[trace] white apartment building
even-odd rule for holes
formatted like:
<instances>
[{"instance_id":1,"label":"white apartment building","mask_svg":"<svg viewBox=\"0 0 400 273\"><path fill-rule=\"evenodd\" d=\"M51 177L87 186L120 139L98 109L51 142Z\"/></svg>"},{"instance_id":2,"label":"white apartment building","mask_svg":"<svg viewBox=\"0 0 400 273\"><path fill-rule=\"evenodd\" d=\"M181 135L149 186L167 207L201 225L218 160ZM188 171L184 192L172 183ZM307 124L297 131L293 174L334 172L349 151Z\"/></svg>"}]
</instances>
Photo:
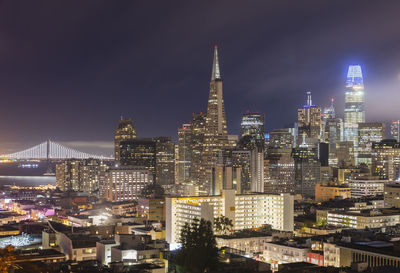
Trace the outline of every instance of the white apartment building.
<instances>
[{"instance_id":1,"label":"white apartment building","mask_svg":"<svg viewBox=\"0 0 400 273\"><path fill-rule=\"evenodd\" d=\"M389 181L387 180L366 180L364 179L360 180L356 179L358 180L351 180L349 181L349 185L351 193L351 197L353 198L357 198L369 196L383 195L384 191L384 185Z\"/></svg>"},{"instance_id":2,"label":"white apartment building","mask_svg":"<svg viewBox=\"0 0 400 273\"><path fill-rule=\"evenodd\" d=\"M242 194L235 195L235 190L222 190L222 194L215 196L200 196L186 197L166 198L166 239L168 243L178 243L181 230L186 223L191 223L195 218L199 219L202 218L206 220L213 221L213 219L222 215L230 218L233 222L234 230L240 230L250 228L260 227L265 224L271 225L273 229L284 231L293 231L293 227L294 197L289 194Z\"/></svg>"},{"instance_id":3,"label":"white apartment building","mask_svg":"<svg viewBox=\"0 0 400 273\"><path fill-rule=\"evenodd\" d=\"M372 228L379 228L389 226L395 226L396 224L400 224L400 212L390 212L384 213L372 210L366 213L362 212L337 212L335 211L327 212L327 224L330 225L346 227L358 229L363 229L367 227Z\"/></svg>"},{"instance_id":4,"label":"white apartment building","mask_svg":"<svg viewBox=\"0 0 400 273\"><path fill-rule=\"evenodd\" d=\"M288 244L284 244L276 242L265 242L264 245L263 257L265 258L266 262L271 264L271 269L277 270L279 264L291 263L300 262L306 262L307 257L307 253L311 250L310 247L293 245Z\"/></svg>"},{"instance_id":5,"label":"white apartment building","mask_svg":"<svg viewBox=\"0 0 400 273\"><path fill-rule=\"evenodd\" d=\"M104 197L109 201L121 201L134 200L138 198L138 195L142 189L148 185L153 183L153 176L148 170L135 168L125 167L119 168L110 168L106 173L105 178L104 193Z\"/></svg>"},{"instance_id":6,"label":"white apartment building","mask_svg":"<svg viewBox=\"0 0 400 273\"><path fill-rule=\"evenodd\" d=\"M273 236L262 236L235 238L231 238L228 236L220 236L216 237L217 246L218 248L227 247L239 250L244 251L246 255L253 255L254 253L258 253L263 251L264 249L264 243L267 242L272 242L273 238Z\"/></svg>"}]
</instances>

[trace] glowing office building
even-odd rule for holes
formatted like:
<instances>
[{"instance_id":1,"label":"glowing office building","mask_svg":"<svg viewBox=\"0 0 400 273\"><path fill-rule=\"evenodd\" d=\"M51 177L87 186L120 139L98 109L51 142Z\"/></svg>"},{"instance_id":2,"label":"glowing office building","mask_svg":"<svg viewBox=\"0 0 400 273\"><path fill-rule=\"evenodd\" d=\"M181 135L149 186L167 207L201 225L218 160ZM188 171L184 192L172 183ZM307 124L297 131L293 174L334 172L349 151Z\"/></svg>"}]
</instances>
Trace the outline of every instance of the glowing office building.
<instances>
[{"instance_id":1,"label":"glowing office building","mask_svg":"<svg viewBox=\"0 0 400 273\"><path fill-rule=\"evenodd\" d=\"M120 162L120 145L122 141L124 141L131 140L136 138L136 131L133 125L132 119L127 119L123 120L121 116L121 120L119 121L117 129L115 131L114 141L115 149L115 161L118 165Z\"/></svg>"},{"instance_id":2,"label":"glowing office building","mask_svg":"<svg viewBox=\"0 0 400 273\"><path fill-rule=\"evenodd\" d=\"M242 114L241 127L241 136L242 138L246 136L250 137L252 142L264 143L264 136L265 132L264 127L264 114L254 113L247 113L243 115Z\"/></svg>"},{"instance_id":3,"label":"glowing office building","mask_svg":"<svg viewBox=\"0 0 400 273\"><path fill-rule=\"evenodd\" d=\"M391 137L398 141L399 143L400 139L400 120L393 120L391 124L390 130L391 128L390 134L391 132Z\"/></svg>"},{"instance_id":4,"label":"glowing office building","mask_svg":"<svg viewBox=\"0 0 400 273\"><path fill-rule=\"evenodd\" d=\"M105 176L105 180L103 192L103 197L112 202L120 201L137 200L141 191L147 186L153 183L153 174L147 169L140 167L125 166L117 168L111 168L106 172Z\"/></svg>"},{"instance_id":5,"label":"glowing office building","mask_svg":"<svg viewBox=\"0 0 400 273\"><path fill-rule=\"evenodd\" d=\"M372 145L374 142L378 142L382 141L385 137L386 126L385 123L376 122L372 123L360 123L358 129L358 150L357 165L363 163L367 165L371 165L372 161Z\"/></svg>"},{"instance_id":6,"label":"glowing office building","mask_svg":"<svg viewBox=\"0 0 400 273\"><path fill-rule=\"evenodd\" d=\"M316 106L312 104L311 92L307 92L307 104L302 107L303 108L298 109L298 136L300 137L304 135L306 137L314 140L321 139L322 125L321 112L321 108Z\"/></svg>"},{"instance_id":7,"label":"glowing office building","mask_svg":"<svg viewBox=\"0 0 400 273\"><path fill-rule=\"evenodd\" d=\"M183 124L181 128L178 128L178 150L177 165L178 181L177 179L178 184L182 184L189 180L189 174L191 163L191 124Z\"/></svg>"},{"instance_id":8,"label":"glowing office building","mask_svg":"<svg viewBox=\"0 0 400 273\"><path fill-rule=\"evenodd\" d=\"M364 88L362 72L360 65L350 65L348 71L346 83L345 100L344 127L344 137L345 141L353 141L355 147L359 146L358 145L358 123L365 123L364 94Z\"/></svg>"},{"instance_id":9,"label":"glowing office building","mask_svg":"<svg viewBox=\"0 0 400 273\"><path fill-rule=\"evenodd\" d=\"M228 147L228 137L222 86L222 80L220 70L218 55L218 49L215 45L214 51L214 55L210 85L207 111L205 121L201 169L200 186L202 194L207 194L211 192L212 169L216 162L216 155L221 150Z\"/></svg>"}]
</instances>

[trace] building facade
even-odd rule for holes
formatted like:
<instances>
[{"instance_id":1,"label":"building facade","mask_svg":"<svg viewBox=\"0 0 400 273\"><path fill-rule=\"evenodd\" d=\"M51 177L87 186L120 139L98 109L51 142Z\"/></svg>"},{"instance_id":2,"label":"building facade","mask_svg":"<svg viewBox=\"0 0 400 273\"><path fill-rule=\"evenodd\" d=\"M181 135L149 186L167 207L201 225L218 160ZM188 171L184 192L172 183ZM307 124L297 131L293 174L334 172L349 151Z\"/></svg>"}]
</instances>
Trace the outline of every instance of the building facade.
<instances>
[{"instance_id":1,"label":"building facade","mask_svg":"<svg viewBox=\"0 0 400 273\"><path fill-rule=\"evenodd\" d=\"M209 95L206 118L205 119L205 124L201 165L200 192L204 194L209 194L211 190L212 168L216 161L216 156L218 152L228 146L228 135L226 122L226 118L222 88L222 80L220 70L218 55L218 49L215 45L214 52L214 56L212 70L212 74L210 84Z\"/></svg>"},{"instance_id":2,"label":"building facade","mask_svg":"<svg viewBox=\"0 0 400 273\"><path fill-rule=\"evenodd\" d=\"M199 185L200 181L200 173L202 156L204 136L205 132L205 127L206 115L203 113L194 113L192 118L191 127L191 142L190 147L191 157L190 155L191 162L189 170L189 177L191 182L195 185Z\"/></svg>"},{"instance_id":3,"label":"building facade","mask_svg":"<svg viewBox=\"0 0 400 273\"><path fill-rule=\"evenodd\" d=\"M299 147L292 150L292 156L294 160L295 168L295 173L296 193L301 194L305 198L314 198L315 194L315 186L320 180L320 172L321 164L318 158L318 152L317 148L311 147L303 142Z\"/></svg>"},{"instance_id":4,"label":"building facade","mask_svg":"<svg viewBox=\"0 0 400 273\"><path fill-rule=\"evenodd\" d=\"M316 106L312 104L311 92L307 92L307 104L302 107L303 108L298 109L298 136L304 136L311 139L316 140L321 139L322 125L321 112L321 108Z\"/></svg>"},{"instance_id":5,"label":"building facade","mask_svg":"<svg viewBox=\"0 0 400 273\"><path fill-rule=\"evenodd\" d=\"M153 182L156 177L156 142L151 139L144 138L142 139L136 139L125 141L120 142L120 166L130 166L143 168L149 171L153 176Z\"/></svg>"},{"instance_id":6,"label":"building facade","mask_svg":"<svg viewBox=\"0 0 400 273\"><path fill-rule=\"evenodd\" d=\"M382 141L385 137L386 131L386 127L385 123L374 122L376 123L358 123L358 148L357 165L363 163L370 166L372 163L372 154L371 156L372 149L372 145L374 142L378 142Z\"/></svg>"},{"instance_id":7,"label":"building facade","mask_svg":"<svg viewBox=\"0 0 400 273\"><path fill-rule=\"evenodd\" d=\"M223 190L221 195L211 196L186 197L166 198L166 238L168 243L178 243L181 230L186 223L190 223L196 218L198 219L203 218L212 222L215 217L225 216L233 220L234 230L239 230L260 227L265 224L271 225L273 229L284 231L293 231L293 221L294 197L289 194L282 194L278 195L272 194L235 194L234 190Z\"/></svg>"},{"instance_id":8,"label":"building facade","mask_svg":"<svg viewBox=\"0 0 400 273\"><path fill-rule=\"evenodd\" d=\"M102 191L102 187L104 182L105 173L108 167L103 161L96 159L67 159L62 162L56 165L56 185L60 190L65 191L81 191L91 193L98 190Z\"/></svg>"},{"instance_id":9,"label":"building facade","mask_svg":"<svg viewBox=\"0 0 400 273\"><path fill-rule=\"evenodd\" d=\"M329 225L344 227L357 229L374 228L379 228L398 225L400 218L400 211L391 211L385 212L372 210L365 212L335 211L331 211L327 212L326 221L322 214L317 213L317 222L325 222Z\"/></svg>"},{"instance_id":10,"label":"building facade","mask_svg":"<svg viewBox=\"0 0 400 273\"><path fill-rule=\"evenodd\" d=\"M400 208L400 184L398 183L386 183L384 187L384 201L385 207L387 207L392 208L390 207Z\"/></svg>"},{"instance_id":11,"label":"building facade","mask_svg":"<svg viewBox=\"0 0 400 273\"><path fill-rule=\"evenodd\" d=\"M373 174L379 176L380 179L394 180L398 180L400 176L400 143L395 140L388 139L390 140L382 140L381 142L372 144L372 163L371 170Z\"/></svg>"},{"instance_id":12,"label":"building facade","mask_svg":"<svg viewBox=\"0 0 400 273\"><path fill-rule=\"evenodd\" d=\"M177 161L178 183L181 184L188 181L190 178L190 169L192 162L191 158L192 152L191 139L192 137L191 124L183 124L181 128L178 129L178 156Z\"/></svg>"},{"instance_id":13,"label":"building facade","mask_svg":"<svg viewBox=\"0 0 400 273\"><path fill-rule=\"evenodd\" d=\"M400 120L393 120L391 123L390 129L391 137L397 141L398 142L400 142Z\"/></svg>"},{"instance_id":14,"label":"building facade","mask_svg":"<svg viewBox=\"0 0 400 273\"><path fill-rule=\"evenodd\" d=\"M338 199L336 198L342 199L351 198L351 191L349 187L337 186L326 186L319 184L316 185L315 194L315 201L322 202L327 201L333 199Z\"/></svg>"},{"instance_id":15,"label":"building facade","mask_svg":"<svg viewBox=\"0 0 400 273\"><path fill-rule=\"evenodd\" d=\"M389 180L381 180L374 178L376 179L370 178L372 179L350 179L349 181L349 185L351 193L352 198L370 197L372 196L383 195L384 191L384 185L389 182L387 181Z\"/></svg>"},{"instance_id":16,"label":"building facade","mask_svg":"<svg viewBox=\"0 0 400 273\"><path fill-rule=\"evenodd\" d=\"M255 138L255 139L263 141L264 139L264 114L254 113L247 113L243 115L242 114L241 125L241 137L243 137L247 135L249 135Z\"/></svg>"},{"instance_id":17,"label":"building facade","mask_svg":"<svg viewBox=\"0 0 400 273\"><path fill-rule=\"evenodd\" d=\"M170 137L154 137L156 152L156 159L155 166L156 178L155 180L157 184L164 185L170 185L175 184L175 145L172 141Z\"/></svg>"},{"instance_id":18,"label":"building facade","mask_svg":"<svg viewBox=\"0 0 400 273\"><path fill-rule=\"evenodd\" d=\"M137 200L141 191L147 186L153 183L153 176L149 170L143 168L131 167L122 167L118 168L110 168L106 173L105 179L104 196L107 200L113 202L120 201Z\"/></svg>"},{"instance_id":19,"label":"building facade","mask_svg":"<svg viewBox=\"0 0 400 273\"><path fill-rule=\"evenodd\" d=\"M358 145L358 123L365 123L364 92L364 88L362 71L360 65L350 65L348 71L346 82L345 97L344 129L344 137L346 141L353 141L356 148Z\"/></svg>"},{"instance_id":20,"label":"building facade","mask_svg":"<svg viewBox=\"0 0 400 273\"><path fill-rule=\"evenodd\" d=\"M115 131L114 141L115 161L118 164L120 160L120 145L121 141L131 140L136 138L136 131L133 125L133 123L131 119L127 119L125 120L121 118Z\"/></svg>"}]
</instances>

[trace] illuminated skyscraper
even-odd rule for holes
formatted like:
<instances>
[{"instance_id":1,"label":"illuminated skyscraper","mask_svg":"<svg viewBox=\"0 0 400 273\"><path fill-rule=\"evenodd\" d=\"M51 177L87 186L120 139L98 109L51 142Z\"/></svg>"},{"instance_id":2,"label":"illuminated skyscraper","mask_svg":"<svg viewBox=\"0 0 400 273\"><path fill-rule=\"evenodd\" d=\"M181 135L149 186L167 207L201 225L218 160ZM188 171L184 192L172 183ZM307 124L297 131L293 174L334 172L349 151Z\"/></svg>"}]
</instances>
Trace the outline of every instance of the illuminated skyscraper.
<instances>
[{"instance_id":1,"label":"illuminated skyscraper","mask_svg":"<svg viewBox=\"0 0 400 273\"><path fill-rule=\"evenodd\" d=\"M308 138L315 139L313 140L321 139L322 122L321 117L321 108L316 106L312 104L311 92L307 92L307 104L302 107L303 108L298 109L298 136L301 137L304 135Z\"/></svg>"},{"instance_id":2,"label":"illuminated skyscraper","mask_svg":"<svg viewBox=\"0 0 400 273\"><path fill-rule=\"evenodd\" d=\"M320 180L320 174L321 164L318 157L318 148L309 146L305 143L305 139L303 136L303 141L298 148L294 148L292 151L292 156L294 160L295 168L296 193L301 194L305 198L313 198L315 195L315 186Z\"/></svg>"},{"instance_id":3,"label":"illuminated skyscraper","mask_svg":"<svg viewBox=\"0 0 400 273\"><path fill-rule=\"evenodd\" d=\"M329 149L332 153L337 147L337 143L338 143L343 140L343 121L341 118L337 118L335 114L334 101L332 97L330 107L327 107L324 109L322 121L323 125L323 135L321 140L327 143L329 143Z\"/></svg>"},{"instance_id":4,"label":"illuminated skyscraper","mask_svg":"<svg viewBox=\"0 0 400 273\"><path fill-rule=\"evenodd\" d=\"M252 137L256 140L259 140L264 141L264 114L254 113L247 113L243 115L242 114L241 127L241 137L247 136L248 135Z\"/></svg>"},{"instance_id":5,"label":"illuminated skyscraper","mask_svg":"<svg viewBox=\"0 0 400 273\"><path fill-rule=\"evenodd\" d=\"M400 180L400 143L395 140L389 139L385 140L380 141L382 142L372 144L372 164L371 168L373 175L376 175L380 177L380 179L396 180Z\"/></svg>"},{"instance_id":6,"label":"illuminated skyscraper","mask_svg":"<svg viewBox=\"0 0 400 273\"><path fill-rule=\"evenodd\" d=\"M142 190L147 186L153 183L153 175L146 169L140 167L124 166L117 168L112 168L108 169L105 175L105 181L103 193L103 197L112 202L118 201L122 201L137 200Z\"/></svg>"},{"instance_id":7,"label":"illuminated skyscraper","mask_svg":"<svg viewBox=\"0 0 400 273\"><path fill-rule=\"evenodd\" d=\"M132 140L122 141L120 145L121 149L121 158L120 162L121 166L125 166L132 167L130 166L139 167L148 170L153 176L152 181L155 181L156 175L156 142L152 139L136 139Z\"/></svg>"},{"instance_id":8,"label":"illuminated skyscraper","mask_svg":"<svg viewBox=\"0 0 400 273\"><path fill-rule=\"evenodd\" d=\"M391 124L391 134L392 138L396 139L398 143L399 141L400 143L400 120L393 120Z\"/></svg>"},{"instance_id":9,"label":"illuminated skyscraper","mask_svg":"<svg viewBox=\"0 0 400 273\"><path fill-rule=\"evenodd\" d=\"M372 161L371 160L372 145L374 142L378 142L382 141L385 137L386 127L385 123L374 122L376 123L359 123L358 128L358 151L357 164L363 163L367 165L371 165Z\"/></svg>"},{"instance_id":10,"label":"illuminated skyscraper","mask_svg":"<svg viewBox=\"0 0 400 273\"><path fill-rule=\"evenodd\" d=\"M191 143L190 147L191 151L191 159L190 172L189 176L194 185L198 185L200 180L200 170L202 155L203 148L203 144L205 129L205 123L206 115L203 113L193 113L192 121L191 126Z\"/></svg>"},{"instance_id":11,"label":"illuminated skyscraper","mask_svg":"<svg viewBox=\"0 0 400 273\"><path fill-rule=\"evenodd\" d=\"M108 168L109 167L100 160L96 159L67 159L56 164L56 184L59 189L63 191L81 191L91 193L98 190L102 191L105 173Z\"/></svg>"},{"instance_id":12,"label":"illuminated skyscraper","mask_svg":"<svg viewBox=\"0 0 400 273\"><path fill-rule=\"evenodd\" d=\"M191 124L183 124L182 127L178 129L178 164L177 168L178 174L178 185L188 181L190 172L191 160Z\"/></svg>"},{"instance_id":13,"label":"illuminated skyscraper","mask_svg":"<svg viewBox=\"0 0 400 273\"><path fill-rule=\"evenodd\" d=\"M125 120L121 118L121 119L118 124L118 126L115 132L114 140L115 148L115 161L118 165L120 161L120 144L122 141L131 140L136 138L136 131L133 125L133 123L131 119L127 119Z\"/></svg>"},{"instance_id":14,"label":"illuminated skyscraper","mask_svg":"<svg viewBox=\"0 0 400 273\"><path fill-rule=\"evenodd\" d=\"M292 149L294 145L294 137L290 129L291 128L285 128L281 129L275 129L271 132L269 134L270 137L269 142L268 149Z\"/></svg>"},{"instance_id":15,"label":"illuminated skyscraper","mask_svg":"<svg viewBox=\"0 0 400 273\"><path fill-rule=\"evenodd\" d=\"M218 47L215 46L214 51L214 55L210 85L208 104L205 125L205 131L203 145L202 161L201 165L202 173L200 181L201 187L200 191L207 194L210 193L211 187L211 183L212 169L215 164L217 152L226 147L228 143L228 138L225 112L222 88L222 81L219 64L218 55Z\"/></svg>"},{"instance_id":16,"label":"illuminated skyscraper","mask_svg":"<svg viewBox=\"0 0 400 273\"><path fill-rule=\"evenodd\" d=\"M359 146L358 145L358 123L365 123L364 94L364 88L362 72L360 65L350 65L348 71L346 83L345 100L344 127L344 137L345 141L353 141L355 147Z\"/></svg>"},{"instance_id":17,"label":"illuminated skyscraper","mask_svg":"<svg viewBox=\"0 0 400 273\"><path fill-rule=\"evenodd\" d=\"M155 164L156 172L156 182L161 185L170 185L175 184L175 145L172 141L170 137L157 137L153 139L156 143L156 166Z\"/></svg>"}]
</instances>

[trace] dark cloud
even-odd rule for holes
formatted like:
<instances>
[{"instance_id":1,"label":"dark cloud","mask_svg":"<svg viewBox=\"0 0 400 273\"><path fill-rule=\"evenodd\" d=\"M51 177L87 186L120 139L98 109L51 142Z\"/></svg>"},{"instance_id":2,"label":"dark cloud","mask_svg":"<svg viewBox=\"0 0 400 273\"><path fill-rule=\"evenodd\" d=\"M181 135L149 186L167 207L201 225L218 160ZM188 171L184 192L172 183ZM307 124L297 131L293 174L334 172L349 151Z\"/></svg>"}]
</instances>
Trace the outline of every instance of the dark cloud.
<instances>
[{"instance_id":1,"label":"dark cloud","mask_svg":"<svg viewBox=\"0 0 400 273\"><path fill-rule=\"evenodd\" d=\"M240 114L248 110L265 112L268 130L295 122L297 107L303 104L306 91L312 91L315 104L323 106L329 104L329 97L335 97L338 111L343 111L343 91L347 65L353 63L362 64L365 76L367 111L367 119L374 120L400 118L400 108L394 103L399 100L398 83L400 56L399 1L351 1L189 1L10 1L0 1L0 144L0 151L12 148L25 147L49 139L70 142L79 140L79 144L95 141L100 144L111 141L119 115L133 118L139 136L169 135L175 137L177 128L191 118L191 113L206 110L213 44L219 44L224 88L225 103L230 133L239 133ZM99 151L106 148L99 144Z\"/></svg>"}]
</instances>

